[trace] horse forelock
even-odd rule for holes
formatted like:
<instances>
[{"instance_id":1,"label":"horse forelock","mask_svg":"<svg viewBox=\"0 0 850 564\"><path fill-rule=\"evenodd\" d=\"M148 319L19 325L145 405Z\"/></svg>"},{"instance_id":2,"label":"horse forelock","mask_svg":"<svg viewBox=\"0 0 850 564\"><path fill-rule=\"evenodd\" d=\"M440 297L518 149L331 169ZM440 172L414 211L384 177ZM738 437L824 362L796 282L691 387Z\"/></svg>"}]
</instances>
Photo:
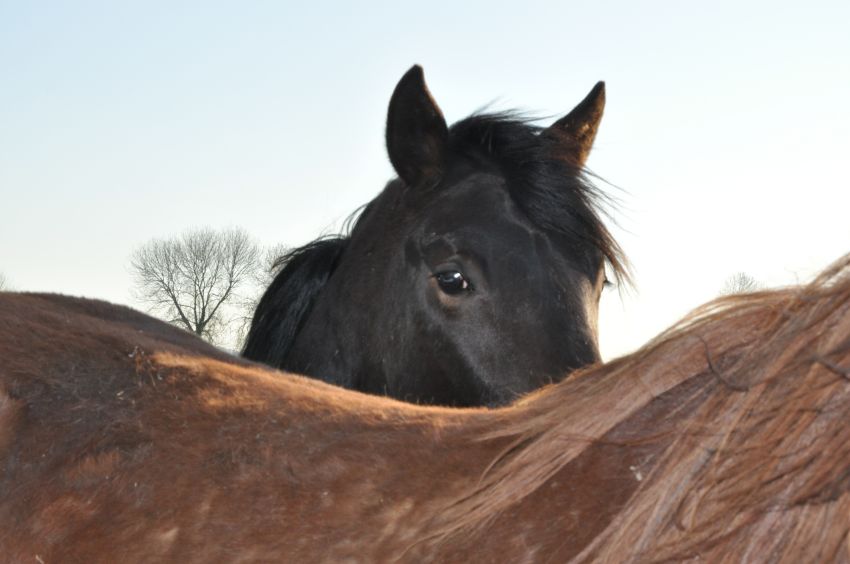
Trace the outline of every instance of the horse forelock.
<instances>
[{"instance_id":1,"label":"horse forelock","mask_svg":"<svg viewBox=\"0 0 850 564\"><path fill-rule=\"evenodd\" d=\"M507 180L511 198L535 226L544 231L564 236L571 242L571 247L579 250L579 259L592 264L601 257L608 263L617 279L628 284L631 280L628 261L624 252L607 228L602 218L616 207L615 199L605 194L591 181L594 175L561 156L552 138L542 135L545 129L535 124L535 120L513 111L475 114L454 124L449 130L450 159L469 159L494 165Z\"/></svg>"}]
</instances>

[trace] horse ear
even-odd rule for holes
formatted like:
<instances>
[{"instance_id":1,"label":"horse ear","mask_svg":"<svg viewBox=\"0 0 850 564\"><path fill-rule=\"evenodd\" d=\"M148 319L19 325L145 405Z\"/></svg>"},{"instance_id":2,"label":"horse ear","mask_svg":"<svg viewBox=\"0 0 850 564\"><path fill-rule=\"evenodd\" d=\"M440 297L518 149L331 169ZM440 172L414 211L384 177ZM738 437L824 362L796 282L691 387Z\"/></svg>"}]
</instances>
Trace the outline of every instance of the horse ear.
<instances>
[{"instance_id":1,"label":"horse ear","mask_svg":"<svg viewBox=\"0 0 850 564\"><path fill-rule=\"evenodd\" d=\"M575 166L580 167L584 165L589 154L598 130L603 113L605 102L605 82L599 81L590 92L570 113L553 124L545 131L546 135L555 140L559 156L568 160Z\"/></svg>"},{"instance_id":2,"label":"horse ear","mask_svg":"<svg viewBox=\"0 0 850 564\"><path fill-rule=\"evenodd\" d=\"M448 136L448 128L442 113L432 98L425 83L422 67L414 65L401 79L397 85L390 100L386 128L386 143L390 160L399 177L409 185L416 185L422 182L439 176L443 168Z\"/></svg>"}]
</instances>

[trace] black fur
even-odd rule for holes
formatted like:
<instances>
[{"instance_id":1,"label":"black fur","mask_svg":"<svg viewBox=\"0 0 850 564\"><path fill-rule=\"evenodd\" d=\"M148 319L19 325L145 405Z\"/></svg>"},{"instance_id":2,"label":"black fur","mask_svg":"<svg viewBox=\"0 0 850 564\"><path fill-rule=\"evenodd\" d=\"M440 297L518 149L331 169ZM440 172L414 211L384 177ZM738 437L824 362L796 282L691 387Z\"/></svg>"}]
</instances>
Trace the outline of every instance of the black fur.
<instances>
[{"instance_id":1,"label":"black fur","mask_svg":"<svg viewBox=\"0 0 850 564\"><path fill-rule=\"evenodd\" d=\"M569 115L545 129L511 113L473 115L448 129L422 78L421 68L413 67L394 90L387 122L388 153L399 175L366 208L343 236L315 241L281 258L282 268L258 305L244 352L246 357L344 386L412 401L453 405L497 405L599 359L596 341L596 310L606 262L619 280L629 280L625 255L601 220L600 211L605 197L589 180L582 167L594 139L604 103L604 87L601 82ZM436 282L448 272L469 282L459 293Z\"/></svg>"},{"instance_id":2,"label":"black fur","mask_svg":"<svg viewBox=\"0 0 850 564\"><path fill-rule=\"evenodd\" d=\"M279 272L258 303L243 353L246 358L257 359L274 366L283 366L304 319L308 316L316 298L333 272L339 259L346 247L348 237L334 237L320 239L289 252L278 259L275 265Z\"/></svg>"}]
</instances>

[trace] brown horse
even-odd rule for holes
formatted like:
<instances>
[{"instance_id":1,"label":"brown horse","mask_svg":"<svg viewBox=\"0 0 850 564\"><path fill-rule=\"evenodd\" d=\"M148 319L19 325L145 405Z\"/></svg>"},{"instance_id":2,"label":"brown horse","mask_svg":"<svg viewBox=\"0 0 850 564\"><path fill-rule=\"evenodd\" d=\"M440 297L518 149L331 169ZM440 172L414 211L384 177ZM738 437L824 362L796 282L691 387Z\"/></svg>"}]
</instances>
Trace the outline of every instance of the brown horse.
<instances>
[{"instance_id":1,"label":"brown horse","mask_svg":"<svg viewBox=\"0 0 850 564\"><path fill-rule=\"evenodd\" d=\"M697 559L708 561L821 561L850 558L850 256L808 286L729 298L710 304L632 356L586 370L503 409L457 409L417 406L343 390L300 377L281 378L279 373L224 354L163 323L119 306L58 296L0 294L0 560L12 562L435 561L563 562L567 560L646 561Z\"/></svg>"}]
</instances>

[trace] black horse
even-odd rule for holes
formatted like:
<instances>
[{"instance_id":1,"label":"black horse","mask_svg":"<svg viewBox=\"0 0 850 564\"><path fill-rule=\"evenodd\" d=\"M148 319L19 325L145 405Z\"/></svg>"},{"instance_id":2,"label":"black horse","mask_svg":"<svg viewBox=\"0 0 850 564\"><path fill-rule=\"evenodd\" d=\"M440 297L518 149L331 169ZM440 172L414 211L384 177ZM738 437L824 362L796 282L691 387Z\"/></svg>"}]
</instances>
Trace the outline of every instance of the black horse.
<instances>
[{"instance_id":1,"label":"black horse","mask_svg":"<svg viewBox=\"0 0 850 564\"><path fill-rule=\"evenodd\" d=\"M598 361L597 313L607 263L618 277L626 276L625 256L599 218L598 193L583 175L583 166L597 132L604 105L604 84L600 82L574 110L545 130L511 114L474 115L449 127L425 86L422 68L414 66L399 80L390 102L385 134L389 157L398 176L365 208L346 236L319 239L282 257L280 271L258 304L243 354L248 358L349 388L415 402L462 406L504 404L531 390L560 379L574 369Z\"/></svg>"}]
</instances>

